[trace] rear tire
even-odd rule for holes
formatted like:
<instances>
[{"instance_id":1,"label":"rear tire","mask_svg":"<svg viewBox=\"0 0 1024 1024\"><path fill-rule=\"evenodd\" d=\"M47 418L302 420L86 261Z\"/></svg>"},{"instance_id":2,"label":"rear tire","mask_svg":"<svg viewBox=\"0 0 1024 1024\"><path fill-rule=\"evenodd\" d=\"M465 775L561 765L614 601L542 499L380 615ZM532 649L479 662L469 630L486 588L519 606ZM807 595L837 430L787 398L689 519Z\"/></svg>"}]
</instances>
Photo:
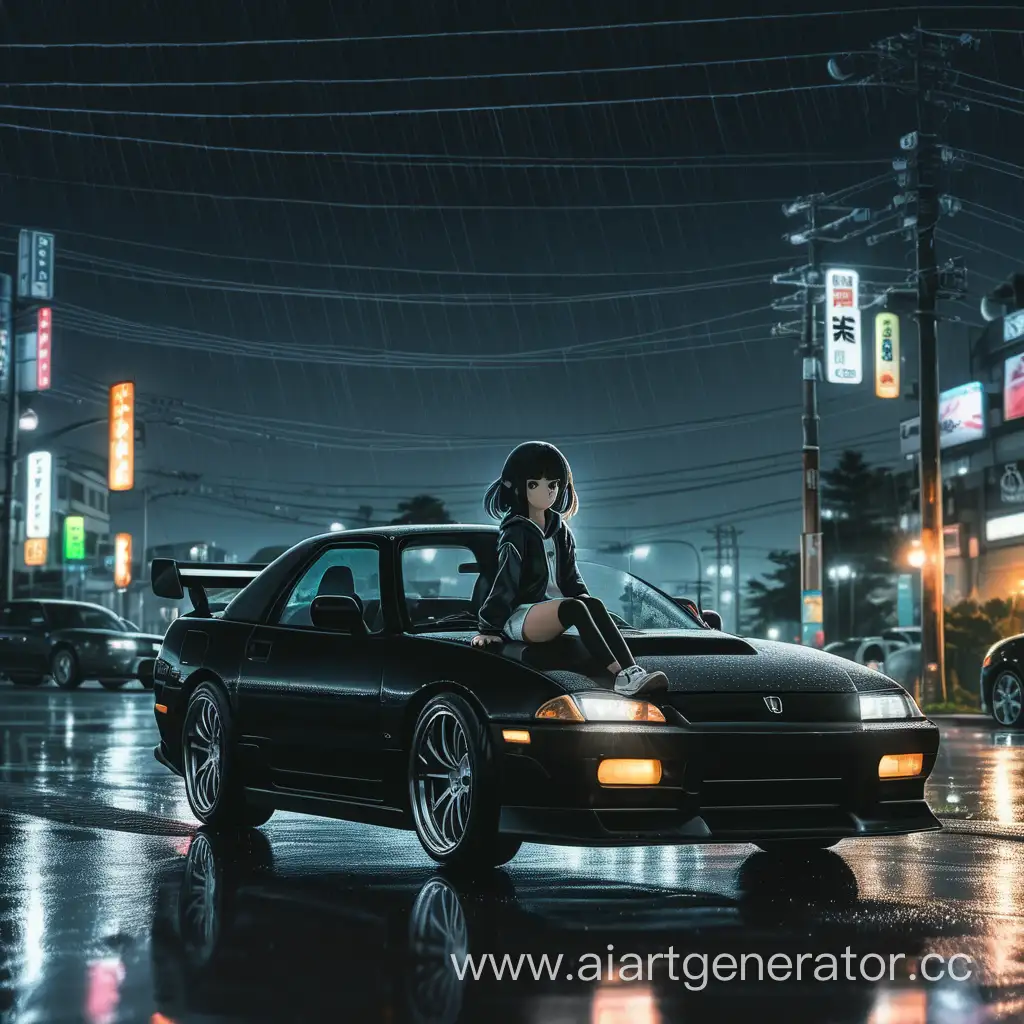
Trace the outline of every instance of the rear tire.
<instances>
[{"instance_id":1,"label":"rear tire","mask_svg":"<svg viewBox=\"0 0 1024 1024\"><path fill-rule=\"evenodd\" d=\"M407 772L410 804L416 833L427 854L439 863L458 869L479 870L500 866L513 858L522 846L521 841L499 833L500 804L497 768L489 733L467 700L453 694L442 694L430 700L420 712L412 735Z\"/></svg>"},{"instance_id":2,"label":"rear tire","mask_svg":"<svg viewBox=\"0 0 1024 1024\"><path fill-rule=\"evenodd\" d=\"M13 685L21 687L36 687L42 685L45 679L46 678L42 676L37 677L26 677L10 678Z\"/></svg>"},{"instance_id":3,"label":"rear tire","mask_svg":"<svg viewBox=\"0 0 1024 1024\"><path fill-rule=\"evenodd\" d=\"M102 687L107 690L121 690L126 684L127 680L108 679L106 680L101 679L99 682Z\"/></svg>"},{"instance_id":4,"label":"rear tire","mask_svg":"<svg viewBox=\"0 0 1024 1024\"><path fill-rule=\"evenodd\" d=\"M76 653L71 648L61 647L51 655L50 664L50 672L55 684L62 689L68 690L77 688L83 681Z\"/></svg>"},{"instance_id":5,"label":"rear tire","mask_svg":"<svg viewBox=\"0 0 1024 1024\"><path fill-rule=\"evenodd\" d=\"M266 823L274 813L274 809L249 805L245 798L237 755L230 705L222 690L212 683L202 683L190 697L182 729L182 748L186 794L191 809L196 818L214 830L228 830L259 826Z\"/></svg>"}]
</instances>

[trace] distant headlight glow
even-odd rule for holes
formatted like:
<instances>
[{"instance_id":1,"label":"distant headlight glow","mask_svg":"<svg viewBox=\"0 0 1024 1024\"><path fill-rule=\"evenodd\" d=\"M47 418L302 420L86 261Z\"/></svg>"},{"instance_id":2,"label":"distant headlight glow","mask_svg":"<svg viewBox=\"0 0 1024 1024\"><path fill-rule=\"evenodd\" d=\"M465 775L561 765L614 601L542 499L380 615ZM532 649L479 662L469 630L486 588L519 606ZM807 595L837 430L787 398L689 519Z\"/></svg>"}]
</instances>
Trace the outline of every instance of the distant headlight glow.
<instances>
[{"instance_id":1,"label":"distant headlight glow","mask_svg":"<svg viewBox=\"0 0 1024 1024\"><path fill-rule=\"evenodd\" d=\"M861 694L859 698L861 720L868 721L903 719L922 716L912 698L907 695L891 694Z\"/></svg>"},{"instance_id":2,"label":"distant headlight glow","mask_svg":"<svg viewBox=\"0 0 1024 1024\"><path fill-rule=\"evenodd\" d=\"M137 647L136 641L124 639L112 639L108 641L108 648L112 650L134 651Z\"/></svg>"}]
</instances>

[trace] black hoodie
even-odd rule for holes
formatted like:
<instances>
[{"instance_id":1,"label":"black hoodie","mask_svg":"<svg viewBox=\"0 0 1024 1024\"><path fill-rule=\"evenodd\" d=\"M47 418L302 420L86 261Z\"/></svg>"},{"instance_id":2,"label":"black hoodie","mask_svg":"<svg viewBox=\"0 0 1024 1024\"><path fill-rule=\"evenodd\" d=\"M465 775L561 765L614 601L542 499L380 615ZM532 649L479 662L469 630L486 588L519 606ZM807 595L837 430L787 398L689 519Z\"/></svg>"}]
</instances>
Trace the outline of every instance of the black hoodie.
<instances>
[{"instance_id":1,"label":"black hoodie","mask_svg":"<svg viewBox=\"0 0 1024 1024\"><path fill-rule=\"evenodd\" d=\"M548 570L543 541L552 537L555 547L558 590L567 598L576 598L587 595L587 590L577 566L575 541L569 529L558 513L548 510L545 514L546 528L544 532L530 519L517 515L507 515L500 524L497 547L498 569L489 594L479 609L479 631L484 634L499 635L512 612L519 605L547 601Z\"/></svg>"}]
</instances>

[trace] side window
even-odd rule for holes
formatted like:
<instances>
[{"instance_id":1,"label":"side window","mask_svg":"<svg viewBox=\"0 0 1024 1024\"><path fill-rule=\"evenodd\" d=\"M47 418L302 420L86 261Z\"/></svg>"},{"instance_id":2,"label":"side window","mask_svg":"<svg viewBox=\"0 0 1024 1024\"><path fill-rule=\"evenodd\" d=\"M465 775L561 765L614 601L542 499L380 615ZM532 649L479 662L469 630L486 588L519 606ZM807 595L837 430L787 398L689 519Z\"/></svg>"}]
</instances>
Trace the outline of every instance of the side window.
<instances>
[{"instance_id":1,"label":"side window","mask_svg":"<svg viewBox=\"0 0 1024 1024\"><path fill-rule=\"evenodd\" d=\"M370 632L377 632L384 628L380 608L379 553L376 547L333 547L322 553L295 585L277 621L282 625L311 627L310 607L315 597L323 595L355 597L362 606L364 619Z\"/></svg>"},{"instance_id":2,"label":"side window","mask_svg":"<svg viewBox=\"0 0 1024 1024\"><path fill-rule=\"evenodd\" d=\"M885 662L885 654L882 648L876 644L872 644L865 649L863 657L865 665L880 664Z\"/></svg>"},{"instance_id":3,"label":"side window","mask_svg":"<svg viewBox=\"0 0 1024 1024\"><path fill-rule=\"evenodd\" d=\"M480 591L486 581L478 586L481 575L478 569L468 567L477 565L477 558L470 548L462 546L443 546L433 547L428 544L417 544L404 547L401 562L404 597L411 623L415 626L424 626L457 618L474 617L482 598ZM464 565L468 571L459 571Z\"/></svg>"},{"instance_id":4,"label":"side window","mask_svg":"<svg viewBox=\"0 0 1024 1024\"><path fill-rule=\"evenodd\" d=\"M10 628L21 629L39 628L45 625L45 618L40 605L32 603L16 603L6 607L4 613L4 625Z\"/></svg>"}]
</instances>

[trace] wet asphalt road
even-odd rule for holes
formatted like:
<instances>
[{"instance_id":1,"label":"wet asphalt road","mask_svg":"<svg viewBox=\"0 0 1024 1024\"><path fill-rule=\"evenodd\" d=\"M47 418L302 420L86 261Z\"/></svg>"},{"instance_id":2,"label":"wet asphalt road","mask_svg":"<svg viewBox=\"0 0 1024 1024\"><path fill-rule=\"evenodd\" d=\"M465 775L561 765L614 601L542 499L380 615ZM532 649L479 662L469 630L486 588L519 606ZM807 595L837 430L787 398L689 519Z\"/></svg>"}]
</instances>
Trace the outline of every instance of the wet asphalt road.
<instances>
[{"instance_id":1,"label":"wet asphalt road","mask_svg":"<svg viewBox=\"0 0 1024 1024\"><path fill-rule=\"evenodd\" d=\"M526 846L505 872L471 884L437 873L410 834L278 813L264 829L225 843L196 830L179 781L154 762L152 696L143 692L19 690L0 682L0 1021L168 1024L192 1021L523 1022L542 1024L659 1024L683 1020L907 1023L1024 1020L1023 952L1024 736L971 726L947 726L929 800L949 826L942 834L844 844L796 866L743 846L601 850ZM520 980L458 980L450 955L563 955L558 980L533 980L527 960ZM766 970L771 956L810 954L801 977L757 980L757 954ZM702 954L709 959L747 954L747 981L729 980L727 958L701 988ZM966 956L950 966L969 980L924 982L944 969L929 954ZM814 981L814 966L824 954L838 957L838 980ZM600 981L564 977L601 957ZM870 983L858 977L861 965L869 976L895 962L894 978Z\"/></svg>"}]
</instances>

